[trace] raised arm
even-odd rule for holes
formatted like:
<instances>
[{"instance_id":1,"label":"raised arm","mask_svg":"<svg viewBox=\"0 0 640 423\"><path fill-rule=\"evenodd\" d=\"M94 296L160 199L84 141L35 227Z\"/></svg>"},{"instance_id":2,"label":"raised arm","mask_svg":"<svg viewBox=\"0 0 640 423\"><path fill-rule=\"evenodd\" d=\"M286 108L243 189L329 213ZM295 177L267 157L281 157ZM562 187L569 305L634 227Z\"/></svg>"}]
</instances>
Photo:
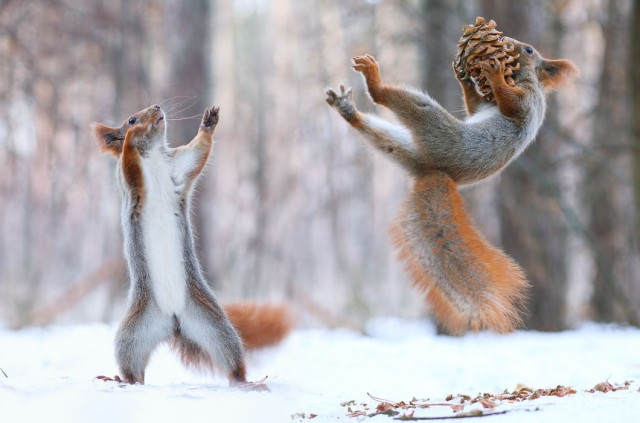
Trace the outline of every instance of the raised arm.
<instances>
[{"instance_id":1,"label":"raised arm","mask_svg":"<svg viewBox=\"0 0 640 423\"><path fill-rule=\"evenodd\" d=\"M130 128L126 133L124 141L122 145L122 153L120 163L124 181L130 192L132 204L131 211L132 215L139 214L143 205L145 193L144 186L144 180L140 153L137 148L137 144L140 138L144 136L149 130L149 125L145 124L139 124Z\"/></svg>"},{"instance_id":2,"label":"raised arm","mask_svg":"<svg viewBox=\"0 0 640 423\"><path fill-rule=\"evenodd\" d=\"M362 113L357 109L353 99L351 87L347 89L341 84L338 93L331 88L327 88L325 101L339 112L341 116L357 130L378 150L399 164L411 173L416 174L422 170L418 152L409 132L404 127L384 120L373 115Z\"/></svg>"},{"instance_id":3,"label":"raised arm","mask_svg":"<svg viewBox=\"0 0 640 423\"><path fill-rule=\"evenodd\" d=\"M174 164L174 175L180 180L189 185L193 182L202 171L207 162L212 149L213 141L213 137L219 118L219 107L210 107L205 110L198 132L194 139L186 145L178 147L173 150Z\"/></svg>"}]
</instances>

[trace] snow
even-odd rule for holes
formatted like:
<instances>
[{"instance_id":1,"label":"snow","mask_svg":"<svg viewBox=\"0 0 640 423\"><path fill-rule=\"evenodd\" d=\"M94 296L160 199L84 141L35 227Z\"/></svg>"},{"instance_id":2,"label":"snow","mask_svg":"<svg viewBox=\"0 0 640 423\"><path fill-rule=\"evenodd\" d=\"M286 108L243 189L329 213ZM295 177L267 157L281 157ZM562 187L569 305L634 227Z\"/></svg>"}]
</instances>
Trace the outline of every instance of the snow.
<instances>
[{"instance_id":1,"label":"snow","mask_svg":"<svg viewBox=\"0 0 640 423\"><path fill-rule=\"evenodd\" d=\"M112 376L117 373L112 346L115 326L98 324L64 327L34 328L17 331L0 330L0 366L9 376L0 375L0 420L4 422L143 422L173 422L191 420L227 422L360 422L392 422L389 416L347 418L348 409L340 404L354 399L353 410L364 410L364 402L372 413L377 404L367 393L392 401L409 401L414 397L442 403L449 394L501 393L506 389L513 391L519 384L534 388L553 388L558 385L573 386L579 393L561 398L551 397L498 406L495 411L512 410L505 414L485 417L482 422L568 422L637 421L640 414L640 329L588 324L576 330L559 333L518 332L506 335L483 333L456 338L436 335L432 326L424 322L382 318L368 322L366 335L339 329L318 329L296 330L281 346L251 353L248 358L249 379L258 380L266 376L271 392L246 392L228 388L225 377L194 373L184 368L168 348L161 348L153 356L146 372L147 384L131 386L97 380L93 377L102 374ZM634 381L629 389L606 393L585 391L606 380L620 384L628 380ZM415 416L454 416L448 406L415 410ZM463 410L482 409L478 403ZM318 416L309 421L310 413Z\"/></svg>"}]
</instances>

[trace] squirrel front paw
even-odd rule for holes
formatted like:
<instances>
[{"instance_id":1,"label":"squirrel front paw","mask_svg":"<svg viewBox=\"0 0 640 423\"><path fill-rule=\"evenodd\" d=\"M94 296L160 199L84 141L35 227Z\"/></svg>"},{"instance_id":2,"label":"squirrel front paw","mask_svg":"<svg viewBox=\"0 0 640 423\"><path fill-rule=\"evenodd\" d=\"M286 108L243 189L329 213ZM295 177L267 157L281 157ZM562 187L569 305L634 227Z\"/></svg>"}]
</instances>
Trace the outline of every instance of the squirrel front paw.
<instances>
[{"instance_id":1,"label":"squirrel front paw","mask_svg":"<svg viewBox=\"0 0 640 423\"><path fill-rule=\"evenodd\" d=\"M474 86L474 82L467 72L460 72L457 67L455 62L452 62L452 69L457 80L462 84L469 88L475 87Z\"/></svg>"},{"instance_id":2,"label":"squirrel front paw","mask_svg":"<svg viewBox=\"0 0 640 423\"><path fill-rule=\"evenodd\" d=\"M359 72L364 76L369 94L375 103L384 103L384 99L382 93L382 83L379 66L375 58L369 54L364 56L357 56L352 59L352 67L355 71Z\"/></svg>"},{"instance_id":3,"label":"squirrel front paw","mask_svg":"<svg viewBox=\"0 0 640 423\"><path fill-rule=\"evenodd\" d=\"M362 56L357 56L352 59L352 68L357 71L363 74L367 80L373 79L374 80L380 80L380 73L379 66L376 60L373 56L366 54L368 55Z\"/></svg>"},{"instance_id":4,"label":"squirrel front paw","mask_svg":"<svg viewBox=\"0 0 640 423\"><path fill-rule=\"evenodd\" d=\"M333 107L342 115L344 119L350 122L354 119L357 113L357 110L353 101L352 91L351 87L346 88L342 83L339 87L340 94L336 93L333 89L327 87L325 91L326 96L325 100L329 105Z\"/></svg>"},{"instance_id":5,"label":"squirrel front paw","mask_svg":"<svg viewBox=\"0 0 640 423\"><path fill-rule=\"evenodd\" d=\"M503 62L494 58L491 62L484 62L480 63L480 67L485 76L489 81L494 80L500 80L500 79L504 80L505 70L505 66Z\"/></svg>"},{"instance_id":6,"label":"squirrel front paw","mask_svg":"<svg viewBox=\"0 0 640 423\"><path fill-rule=\"evenodd\" d=\"M217 125L219 118L219 107L210 107L205 109L200 127L201 130L209 131L213 129Z\"/></svg>"}]
</instances>

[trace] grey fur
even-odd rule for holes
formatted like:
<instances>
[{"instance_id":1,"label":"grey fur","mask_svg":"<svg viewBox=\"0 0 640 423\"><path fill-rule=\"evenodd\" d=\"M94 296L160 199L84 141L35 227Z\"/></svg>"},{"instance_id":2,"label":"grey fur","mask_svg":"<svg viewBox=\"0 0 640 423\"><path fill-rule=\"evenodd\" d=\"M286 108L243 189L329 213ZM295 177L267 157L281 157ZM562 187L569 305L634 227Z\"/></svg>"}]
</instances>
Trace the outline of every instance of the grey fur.
<instances>
[{"instance_id":1,"label":"grey fur","mask_svg":"<svg viewBox=\"0 0 640 423\"><path fill-rule=\"evenodd\" d=\"M244 367L244 351L241 340L235 329L216 300L215 295L204 278L201 269L196 253L190 219L190 206L189 197L180 206L180 226L182 234L184 257L187 276L188 301L185 314L181 319L181 326L186 337L195 341L224 369L229 373L240 367ZM197 292L207 297L209 307L203 307L197 303Z\"/></svg>"},{"instance_id":2,"label":"grey fur","mask_svg":"<svg viewBox=\"0 0 640 423\"><path fill-rule=\"evenodd\" d=\"M414 187L392 232L401 260L405 261L410 279L427 293L427 298L441 323L451 332L460 333L470 328L476 330L487 328L507 332L520 324L519 312L528 285L519 266L500 251L489 245L474 227L457 190L459 185L476 183L497 173L523 152L534 139L543 122L546 105L544 89L560 85L576 68L567 60L548 61L528 46L513 40L514 45L520 54L520 69L513 74L517 81L516 87L509 87L504 79L503 65L483 63L483 68L494 91L496 104L485 101L478 93L472 80L458 78L465 97L465 104L470 117L463 121L454 117L427 94L413 89L383 84L377 61L370 55L354 57L353 69L363 74L368 93L373 101L391 109L399 123L392 123L358 111L353 101L351 90L341 85L338 93L330 88L326 88L326 101L373 146L408 171L413 178Z\"/></svg>"},{"instance_id":3,"label":"grey fur","mask_svg":"<svg viewBox=\"0 0 640 423\"><path fill-rule=\"evenodd\" d=\"M122 198L121 221L124 238L124 253L128 265L130 282L128 301L128 310L117 332L115 343L117 362L125 381L144 383L145 369L152 352L159 344L173 339L175 345L185 351L196 352L198 356L183 355L183 359L189 364L217 365L225 371L232 383L245 381L244 349L240 338L224 312L202 274L195 250L195 244L190 222L190 201L195 183L185 183L187 176L179 175L178 181L172 179L175 187L174 194L178 202L178 209L175 215L180 234L182 257L175 257L184 263L186 274L186 305L182 313L170 315L160 309L153 293L154 286L145 252L143 229L146 223L142 217L141 208L136 206L139 199L134 198L123 174L121 154L116 176ZM154 138L142 137L136 145L141 156L146 154L151 147L160 148L161 154L171 161L176 150L165 146L166 127ZM214 112L217 124L217 108L204 113L210 117ZM192 143L200 142L197 136ZM153 228L155 232L164 228Z\"/></svg>"},{"instance_id":4,"label":"grey fur","mask_svg":"<svg viewBox=\"0 0 640 423\"><path fill-rule=\"evenodd\" d=\"M377 149L416 176L435 170L445 171L459 185L476 183L502 170L533 141L544 120L546 102L541 83L526 83L532 89L522 104L522 119L517 122L504 116L495 106L483 105L485 112L490 106L496 110L491 115L479 121L472 119L465 121L455 118L427 94L410 88L394 87L385 94L385 104L396 116L400 125L376 119L385 123L385 128L394 128L393 131L386 130L371 116L358 111L353 101L350 88L345 91L342 86L339 94L328 87L326 101L334 108ZM536 77L523 74L520 80ZM407 132L413 142L407 143Z\"/></svg>"}]
</instances>

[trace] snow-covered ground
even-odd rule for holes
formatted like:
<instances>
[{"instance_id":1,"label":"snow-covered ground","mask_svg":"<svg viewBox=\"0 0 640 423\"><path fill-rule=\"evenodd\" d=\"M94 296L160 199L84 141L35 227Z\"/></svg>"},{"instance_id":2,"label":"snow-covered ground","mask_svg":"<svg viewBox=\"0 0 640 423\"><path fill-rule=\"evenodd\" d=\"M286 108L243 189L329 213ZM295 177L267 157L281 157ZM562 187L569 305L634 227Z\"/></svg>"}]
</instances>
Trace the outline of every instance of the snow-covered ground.
<instances>
[{"instance_id":1,"label":"snow-covered ground","mask_svg":"<svg viewBox=\"0 0 640 423\"><path fill-rule=\"evenodd\" d=\"M351 421L391 422L393 418L386 415L371 417L348 417L349 409L373 414L378 403L366 393L394 402L409 401L414 397L430 403L457 404L459 397L446 402L447 395L467 394L473 397L484 392L498 394L524 385L533 389L572 386L578 393L564 397L544 396L535 400L501 404L484 412L510 411L505 414L485 417L483 421L508 422L636 422L640 420L640 330L589 324L578 330L552 334L525 332L503 335L485 333L457 338L436 336L433 328L426 323L377 318L368 325L367 336L343 330L297 330L279 347L253 353L249 357L249 376L253 381L267 376L271 392L246 392L229 389L224 377L196 374L184 369L166 347L156 351L147 370L147 386L132 386L95 380L94 375L116 375L112 344L115 327L101 324L14 331L0 330L0 366L8 377L0 373L0 422L167 422L200 421L232 422ZM616 385L635 380L628 389L605 393L585 391L606 380ZM454 412L447 406L414 409L414 416L453 416ZM462 412L483 408L477 403L465 407Z\"/></svg>"}]
</instances>

